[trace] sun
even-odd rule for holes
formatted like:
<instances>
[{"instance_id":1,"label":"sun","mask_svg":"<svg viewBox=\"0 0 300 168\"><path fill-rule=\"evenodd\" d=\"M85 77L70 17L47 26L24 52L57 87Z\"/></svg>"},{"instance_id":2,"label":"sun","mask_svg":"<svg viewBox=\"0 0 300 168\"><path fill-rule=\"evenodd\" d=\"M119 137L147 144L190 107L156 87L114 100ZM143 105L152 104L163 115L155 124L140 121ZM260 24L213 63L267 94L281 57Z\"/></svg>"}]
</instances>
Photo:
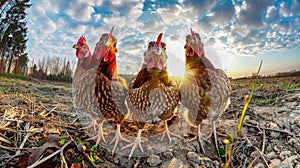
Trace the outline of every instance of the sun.
<instances>
[{"instance_id":1,"label":"sun","mask_svg":"<svg viewBox=\"0 0 300 168\"><path fill-rule=\"evenodd\" d=\"M184 45L180 42L172 42L174 43L169 42L167 42L172 44L168 44L167 49L166 51L168 56L167 65L167 69L170 75L179 77L183 77L184 76L185 68L185 59ZM171 47L168 47L169 46Z\"/></svg>"},{"instance_id":2,"label":"sun","mask_svg":"<svg viewBox=\"0 0 300 168\"><path fill-rule=\"evenodd\" d=\"M186 62L182 60L177 61L179 60L177 59L173 59L169 58L168 60L168 64L167 69L170 75L173 76L180 77L184 77L185 65L184 63Z\"/></svg>"}]
</instances>

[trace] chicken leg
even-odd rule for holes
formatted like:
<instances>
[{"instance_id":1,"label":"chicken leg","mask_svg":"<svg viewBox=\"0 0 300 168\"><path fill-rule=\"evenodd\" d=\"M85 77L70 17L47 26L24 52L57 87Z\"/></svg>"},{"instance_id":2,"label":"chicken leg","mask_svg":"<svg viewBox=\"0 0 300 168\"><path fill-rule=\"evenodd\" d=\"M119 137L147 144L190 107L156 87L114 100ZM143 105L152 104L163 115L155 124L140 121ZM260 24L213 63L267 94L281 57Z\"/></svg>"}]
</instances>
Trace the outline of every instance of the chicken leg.
<instances>
[{"instance_id":1,"label":"chicken leg","mask_svg":"<svg viewBox=\"0 0 300 168\"><path fill-rule=\"evenodd\" d=\"M136 139L132 143L125 146L120 150L124 150L124 149L132 147L131 151L129 155L129 161L132 156L134 152L138 145L140 149L144 154L144 152L143 148L141 144L142 140L141 139L141 134L142 130L140 129L139 128L138 133Z\"/></svg>"},{"instance_id":2,"label":"chicken leg","mask_svg":"<svg viewBox=\"0 0 300 168\"><path fill-rule=\"evenodd\" d=\"M104 136L108 134L106 133L104 133L103 128L103 122L106 120L103 120L98 126L98 131L96 136L95 134L95 136L88 139L87 138L88 142L90 140L97 140L96 142L96 146L98 146L101 140L102 139L104 143L107 143Z\"/></svg>"},{"instance_id":3,"label":"chicken leg","mask_svg":"<svg viewBox=\"0 0 300 168\"><path fill-rule=\"evenodd\" d=\"M202 138L203 139L205 138L202 136L201 129L201 124L198 124L197 129L197 135L193 138L188 141L190 142L195 140L199 140L198 141L203 152L205 155L205 150L204 150Z\"/></svg>"},{"instance_id":4,"label":"chicken leg","mask_svg":"<svg viewBox=\"0 0 300 168\"><path fill-rule=\"evenodd\" d=\"M92 119L92 120L91 124L88 125L84 127L80 128L80 130L83 130L88 129L92 127L93 127L93 130L96 131L97 121L96 119Z\"/></svg>"},{"instance_id":5,"label":"chicken leg","mask_svg":"<svg viewBox=\"0 0 300 168\"><path fill-rule=\"evenodd\" d=\"M177 135L174 133L170 132L169 128L168 127L167 120L164 120L164 125L165 129L163 133L163 135L160 141L162 141L166 136L168 138L169 142L170 144L171 142L171 135L180 139L184 139L178 135Z\"/></svg>"},{"instance_id":6,"label":"chicken leg","mask_svg":"<svg viewBox=\"0 0 300 168\"><path fill-rule=\"evenodd\" d=\"M120 129L121 128L121 124L117 124L117 130L115 134L115 136L112 141L111 141L109 145L111 145L114 141L115 143L114 147L112 151L112 155L113 155L119 142L122 141L128 142L129 143L130 141L122 136Z\"/></svg>"},{"instance_id":7,"label":"chicken leg","mask_svg":"<svg viewBox=\"0 0 300 168\"><path fill-rule=\"evenodd\" d=\"M198 125L197 130L197 135L193 138L188 141L193 141L197 139L204 154L205 154L205 151L203 146L203 142L202 140L208 141L210 144L210 141L208 140L213 134L214 136L214 141L217 152L219 152L218 144L217 139L217 135L215 123L217 121L211 121L212 128L212 132L208 133L210 134L205 138L203 136L201 132L201 128L200 124Z\"/></svg>"}]
</instances>

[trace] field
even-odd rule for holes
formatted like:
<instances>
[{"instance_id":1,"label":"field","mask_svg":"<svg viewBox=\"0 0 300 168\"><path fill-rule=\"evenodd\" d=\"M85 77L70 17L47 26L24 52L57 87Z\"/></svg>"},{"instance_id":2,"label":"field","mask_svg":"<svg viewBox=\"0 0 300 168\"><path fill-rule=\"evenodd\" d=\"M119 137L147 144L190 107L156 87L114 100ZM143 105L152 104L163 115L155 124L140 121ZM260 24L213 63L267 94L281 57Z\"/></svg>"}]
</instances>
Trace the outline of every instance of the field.
<instances>
[{"instance_id":1,"label":"field","mask_svg":"<svg viewBox=\"0 0 300 168\"><path fill-rule=\"evenodd\" d=\"M26 167L32 165L31 167L149 167L223 167L226 162L226 156L218 156L212 139L205 143L206 154L201 151L198 142L187 142L195 133L194 128L190 128L184 119L185 108L180 104L177 112L180 120L176 122L170 123L170 130L185 138L185 140L173 138L171 144L165 138L161 143L158 139L162 136L152 134L163 125L149 126L150 131L145 131L144 135L148 140L143 144L145 152L137 150L132 159L128 160L129 150L118 151L112 156L110 152L112 147L102 142L98 148L94 147L95 142L86 140L94 134L93 129L80 130L88 120L81 111L80 113L73 104L72 93L72 84L66 83L41 82L34 80L0 76L0 167ZM263 78L255 82L256 90L248 108L241 133L239 137L235 134L241 113L244 107L244 97L250 94L253 83L252 79L232 80L231 104L228 110L223 114L218 123L218 140L220 151L227 149L223 139L228 139L230 148L235 145L235 151L232 156L230 167L300 167L300 77L284 78ZM121 129L132 141L136 131L130 122L126 122ZM109 133L106 141L110 142L113 136L111 132L115 126L111 123L105 122L105 131ZM204 132L209 129L204 120ZM234 143L233 138L238 138L237 144Z\"/></svg>"}]
</instances>

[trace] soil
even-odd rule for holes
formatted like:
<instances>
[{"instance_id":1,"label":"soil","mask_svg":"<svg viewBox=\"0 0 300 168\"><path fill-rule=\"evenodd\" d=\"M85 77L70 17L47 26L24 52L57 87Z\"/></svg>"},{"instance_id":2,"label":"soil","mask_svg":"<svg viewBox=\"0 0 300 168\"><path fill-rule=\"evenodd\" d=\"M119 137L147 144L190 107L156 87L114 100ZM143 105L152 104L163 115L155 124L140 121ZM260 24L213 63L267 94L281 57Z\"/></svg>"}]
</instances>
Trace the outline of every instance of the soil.
<instances>
[{"instance_id":1,"label":"soil","mask_svg":"<svg viewBox=\"0 0 300 168\"><path fill-rule=\"evenodd\" d=\"M231 103L228 110L221 116L217 124L219 153L217 151L213 138L209 138L204 144L205 154L201 149L197 141L188 142L196 133L196 129L189 126L184 117L185 107L179 104L177 112L178 117L168 123L170 131L179 135L185 139L173 137L170 143L167 138L160 141L162 135L159 130L163 127L163 123L156 125L147 125L142 133L144 153L137 148L130 160L128 159L129 149L121 150L127 143L121 142L115 154L111 154L113 146L103 142L95 149L95 141L87 139L96 134L93 128L87 129L81 129L91 120L82 113L78 111L73 104L72 91L72 83L55 83L48 81L24 80L0 76L0 167L26 167L33 164L33 167L164 167L225 167L225 163L229 163L229 167L300 167L300 77L272 78L263 78L256 81L250 79L232 80ZM250 94L255 82L255 91L247 110L243 126L239 135L235 132L244 107L244 100L246 95ZM132 142L135 138L138 130L129 120L122 124L121 133ZM109 134L105 137L108 142L112 141L116 127L112 122L105 121L103 130ZM211 128L205 120L202 127L203 134L209 134ZM231 159L227 161L224 151L234 149ZM230 141L227 146L224 142L225 138Z\"/></svg>"}]
</instances>

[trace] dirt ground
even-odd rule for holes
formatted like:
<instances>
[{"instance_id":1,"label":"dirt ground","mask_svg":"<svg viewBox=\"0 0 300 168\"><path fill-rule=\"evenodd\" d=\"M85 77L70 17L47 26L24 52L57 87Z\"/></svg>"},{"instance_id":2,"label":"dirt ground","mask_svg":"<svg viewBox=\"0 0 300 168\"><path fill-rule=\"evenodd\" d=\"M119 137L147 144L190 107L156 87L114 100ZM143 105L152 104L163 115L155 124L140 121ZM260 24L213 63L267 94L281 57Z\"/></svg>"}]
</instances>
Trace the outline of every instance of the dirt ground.
<instances>
[{"instance_id":1,"label":"dirt ground","mask_svg":"<svg viewBox=\"0 0 300 168\"><path fill-rule=\"evenodd\" d=\"M76 168L83 167L179 167L225 167L226 157L221 153L227 149L223 139L229 139L229 149L235 148L228 167L273 167L300 168L300 77L258 79L256 83L256 88L248 109L240 136L236 136L236 130L244 105L244 97L250 94L253 83L252 79L232 80L231 106L221 117L218 123L218 141L220 157L211 138L204 144L205 154L201 150L197 141L187 142L195 133L195 129L190 127L184 119L185 107L179 104L177 112L179 119L170 123L170 131L182 136L184 140L173 137L170 144L167 138L160 142L161 134L157 132L163 125L148 125L142 134L144 153L137 149L132 158L128 160L129 149L121 150L119 149L127 144L122 142L114 155L111 155L112 146L101 141L99 146L95 149L95 141L87 139L97 133L92 129L80 129L90 121L83 113L78 112L73 104L72 93L72 85L68 83L41 82L34 80L24 80L0 76L0 167L72 167ZM135 126L129 121L123 124L121 131L125 137L133 141L137 131ZM113 136L116 126L110 122L104 122L104 131L109 134L105 137L108 142L112 141ZM209 124L204 120L202 129L205 134L210 131Z\"/></svg>"}]
</instances>

